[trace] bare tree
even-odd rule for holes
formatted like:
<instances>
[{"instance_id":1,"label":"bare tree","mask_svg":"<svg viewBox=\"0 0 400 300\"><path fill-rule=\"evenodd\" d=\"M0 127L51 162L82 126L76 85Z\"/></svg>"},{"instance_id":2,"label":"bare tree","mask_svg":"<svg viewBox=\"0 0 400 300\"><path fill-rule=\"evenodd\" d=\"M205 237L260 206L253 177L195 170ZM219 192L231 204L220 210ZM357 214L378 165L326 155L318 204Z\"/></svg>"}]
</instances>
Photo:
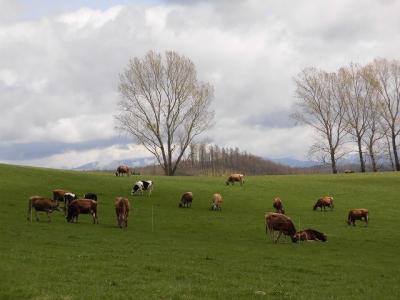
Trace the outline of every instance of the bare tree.
<instances>
[{"instance_id":1,"label":"bare tree","mask_svg":"<svg viewBox=\"0 0 400 300\"><path fill-rule=\"evenodd\" d=\"M214 113L209 109L213 94L213 87L209 84L198 81L195 67L191 60L172 51L168 51L163 55L150 51L141 59L136 57L129 62L128 66L120 76L119 89L122 95L122 99L119 103L119 112L115 117L117 121L117 128L130 134L150 152L154 155L158 162L162 167L166 175L174 175L177 168L186 150L195 137L211 127Z\"/></svg>"},{"instance_id":2,"label":"bare tree","mask_svg":"<svg viewBox=\"0 0 400 300\"><path fill-rule=\"evenodd\" d=\"M326 153L330 160L332 172L337 174L337 160L344 155L343 148L344 138L346 134L344 118L345 112L345 105L341 98L338 88L338 79L336 73L329 73L311 68L302 71L295 79L297 87L296 94L299 99L297 106L297 112L292 115L296 120L312 127L322 138L322 143L315 144L314 148L321 152L324 158Z\"/></svg>"},{"instance_id":3,"label":"bare tree","mask_svg":"<svg viewBox=\"0 0 400 300\"><path fill-rule=\"evenodd\" d=\"M397 148L396 140L400 133L400 61L395 60L389 61L385 59L375 59L373 65L376 79L379 83L378 90L381 97L380 98L382 117L388 128L388 134L390 138L395 169L400 172L400 165Z\"/></svg>"}]
</instances>

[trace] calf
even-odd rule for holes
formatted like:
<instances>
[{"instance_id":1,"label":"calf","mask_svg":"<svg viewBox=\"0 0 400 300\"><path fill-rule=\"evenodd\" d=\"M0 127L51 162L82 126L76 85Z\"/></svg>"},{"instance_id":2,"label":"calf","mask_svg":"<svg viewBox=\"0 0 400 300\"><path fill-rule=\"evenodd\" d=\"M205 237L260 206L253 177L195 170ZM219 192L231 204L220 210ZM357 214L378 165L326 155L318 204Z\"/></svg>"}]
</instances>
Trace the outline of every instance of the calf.
<instances>
[{"instance_id":1,"label":"calf","mask_svg":"<svg viewBox=\"0 0 400 300\"><path fill-rule=\"evenodd\" d=\"M212 197L212 203L210 209L213 210L217 210L221 211L222 209L222 204L223 200L221 195L218 193L214 193Z\"/></svg>"},{"instance_id":2,"label":"calf","mask_svg":"<svg viewBox=\"0 0 400 300\"><path fill-rule=\"evenodd\" d=\"M70 203L74 200L78 199L77 195L73 193L67 192L65 192L64 197L64 206L63 208L65 217L67 213L67 209Z\"/></svg>"},{"instance_id":3,"label":"calf","mask_svg":"<svg viewBox=\"0 0 400 300\"><path fill-rule=\"evenodd\" d=\"M89 199L76 199L78 200L73 200L70 204L69 203L67 217L66 215L67 222L77 222L80 213L81 214L92 214L93 218L93 224L98 224L97 209L97 202L93 200Z\"/></svg>"},{"instance_id":4,"label":"calf","mask_svg":"<svg viewBox=\"0 0 400 300\"><path fill-rule=\"evenodd\" d=\"M35 211L35 216L37 221L39 221L39 218L37 212L39 211L43 211L47 213L48 220L49 222L51 221L50 214L51 213L55 210L59 210L58 207L58 202L54 200L47 198L39 196L33 196L29 198L28 206L27 219L28 220L32 222L32 210L34 207Z\"/></svg>"},{"instance_id":5,"label":"calf","mask_svg":"<svg viewBox=\"0 0 400 300\"><path fill-rule=\"evenodd\" d=\"M241 186L242 185L244 184L244 175L242 174L231 174L228 178L226 182L226 185L232 184L233 186L235 182L239 182Z\"/></svg>"},{"instance_id":6,"label":"calf","mask_svg":"<svg viewBox=\"0 0 400 300\"><path fill-rule=\"evenodd\" d=\"M136 182L132 188L131 193L131 195L135 195L133 194L138 193L141 195L143 195L143 191L148 191L148 196L151 196L151 193L153 189L153 183L151 180L147 180L145 181L140 181Z\"/></svg>"},{"instance_id":7,"label":"calf","mask_svg":"<svg viewBox=\"0 0 400 300\"><path fill-rule=\"evenodd\" d=\"M319 198L315 204L313 208L314 212L317 208L317 207L321 207L320 208L322 212L322 207L326 212L326 207L330 207L332 211L334 207L333 200L334 200L333 197L328 196L324 196L324 197Z\"/></svg>"},{"instance_id":8,"label":"calf","mask_svg":"<svg viewBox=\"0 0 400 300\"><path fill-rule=\"evenodd\" d=\"M326 234L322 233L312 229L305 229L307 230L300 231L296 233L296 236L297 240L304 241L320 241L325 242L327 241L327 237Z\"/></svg>"},{"instance_id":9,"label":"calf","mask_svg":"<svg viewBox=\"0 0 400 300\"><path fill-rule=\"evenodd\" d=\"M181 196L181 200L178 206L181 208L187 207L191 207L193 199L193 195L192 192L186 192Z\"/></svg>"},{"instance_id":10,"label":"calf","mask_svg":"<svg viewBox=\"0 0 400 300\"><path fill-rule=\"evenodd\" d=\"M348 225L352 225L355 226L355 221L358 220L364 220L366 224L367 227L368 225L369 215L368 217L369 212L368 209L360 208L358 209L353 209L349 211L348 215L348 219L347 221Z\"/></svg>"},{"instance_id":11,"label":"calf","mask_svg":"<svg viewBox=\"0 0 400 300\"><path fill-rule=\"evenodd\" d=\"M294 243L297 242L296 231L295 227L291 219L285 215L277 213L266 213L265 216L265 221L266 231L267 235L269 231L269 233L271 238L275 243L277 243L282 233L289 236ZM280 232L279 233L278 237L274 240L274 232L276 231Z\"/></svg>"},{"instance_id":12,"label":"calf","mask_svg":"<svg viewBox=\"0 0 400 300\"><path fill-rule=\"evenodd\" d=\"M274 207L277 213L285 214L285 211L283 207L282 201L279 197L275 197L277 198L274 198L273 203L273 209Z\"/></svg>"},{"instance_id":13,"label":"calf","mask_svg":"<svg viewBox=\"0 0 400 300\"><path fill-rule=\"evenodd\" d=\"M129 211L130 209L130 204L128 198L118 197L114 200L115 211L116 209L117 221L118 225L121 229L123 227L127 227Z\"/></svg>"}]
</instances>

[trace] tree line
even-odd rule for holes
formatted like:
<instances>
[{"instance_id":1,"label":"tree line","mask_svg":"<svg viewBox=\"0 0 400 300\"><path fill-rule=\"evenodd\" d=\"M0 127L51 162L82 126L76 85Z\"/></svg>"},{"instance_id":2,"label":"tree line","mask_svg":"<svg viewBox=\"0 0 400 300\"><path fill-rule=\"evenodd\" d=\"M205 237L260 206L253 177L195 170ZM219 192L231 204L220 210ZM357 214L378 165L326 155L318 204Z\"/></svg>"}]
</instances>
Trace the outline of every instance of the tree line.
<instances>
[{"instance_id":1,"label":"tree line","mask_svg":"<svg viewBox=\"0 0 400 300\"><path fill-rule=\"evenodd\" d=\"M365 172L367 160L372 170L376 172L379 168L380 164L378 160L383 159L389 162L393 170L400 171L400 167L397 142L400 132L400 60L375 59L374 61L365 65L353 64L339 68L336 72L329 72L312 68L306 68L295 78L297 102L296 111L292 116L299 122L311 126L317 134L315 136L315 141L310 150L310 156L318 158L321 162L330 164L333 173L337 173L337 161L350 153L356 151L358 155L361 172Z\"/></svg>"}]
</instances>

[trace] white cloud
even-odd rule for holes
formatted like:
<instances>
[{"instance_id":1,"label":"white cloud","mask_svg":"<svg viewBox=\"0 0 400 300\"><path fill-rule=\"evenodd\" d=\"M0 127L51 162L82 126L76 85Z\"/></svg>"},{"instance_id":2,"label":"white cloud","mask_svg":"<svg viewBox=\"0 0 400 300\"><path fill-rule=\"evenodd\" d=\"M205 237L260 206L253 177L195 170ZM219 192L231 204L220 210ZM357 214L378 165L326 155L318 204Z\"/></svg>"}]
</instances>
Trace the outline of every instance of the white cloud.
<instances>
[{"instance_id":1,"label":"white cloud","mask_svg":"<svg viewBox=\"0 0 400 300\"><path fill-rule=\"evenodd\" d=\"M281 156L304 157L311 143L312 135L301 128L293 128L289 122L280 122L279 128L275 128L259 116L271 116L275 113L288 112L294 100L294 86L292 78L307 66L335 69L350 62L366 63L376 57L398 58L400 35L399 1L343 0L332 2L309 0L298 2L288 0L276 1L250 1L195 1L189 5L175 1L149 6L140 5L118 6L103 10L82 7L64 14L27 21L16 21L14 17L3 22L4 14L0 14L0 140L9 143L46 142L50 141L73 142L110 138L115 135L113 117L119 97L117 90L118 76L132 56L142 56L149 50L163 51L172 49L191 58L197 67L199 79L212 82L215 90L216 127L206 136L223 146L234 146L264 156L276 157ZM10 1L0 0L0 4L15 16L19 8ZM63 161L62 155L48 159L48 164L56 164L56 160ZM87 159L98 154L86 152L81 157ZM253 121L248 120L253 116L258 116Z\"/></svg>"}]
</instances>

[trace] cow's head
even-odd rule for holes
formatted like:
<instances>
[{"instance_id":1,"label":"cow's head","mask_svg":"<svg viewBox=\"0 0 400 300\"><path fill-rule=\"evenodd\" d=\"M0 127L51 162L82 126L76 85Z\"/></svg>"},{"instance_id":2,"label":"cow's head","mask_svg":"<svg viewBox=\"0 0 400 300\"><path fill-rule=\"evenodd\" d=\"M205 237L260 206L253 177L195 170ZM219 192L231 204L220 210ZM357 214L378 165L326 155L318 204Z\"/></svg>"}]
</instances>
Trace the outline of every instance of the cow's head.
<instances>
[{"instance_id":1,"label":"cow's head","mask_svg":"<svg viewBox=\"0 0 400 300\"><path fill-rule=\"evenodd\" d=\"M298 235L297 234L293 234L295 235L291 236L291 239L293 243L297 243L298 241Z\"/></svg>"}]
</instances>

